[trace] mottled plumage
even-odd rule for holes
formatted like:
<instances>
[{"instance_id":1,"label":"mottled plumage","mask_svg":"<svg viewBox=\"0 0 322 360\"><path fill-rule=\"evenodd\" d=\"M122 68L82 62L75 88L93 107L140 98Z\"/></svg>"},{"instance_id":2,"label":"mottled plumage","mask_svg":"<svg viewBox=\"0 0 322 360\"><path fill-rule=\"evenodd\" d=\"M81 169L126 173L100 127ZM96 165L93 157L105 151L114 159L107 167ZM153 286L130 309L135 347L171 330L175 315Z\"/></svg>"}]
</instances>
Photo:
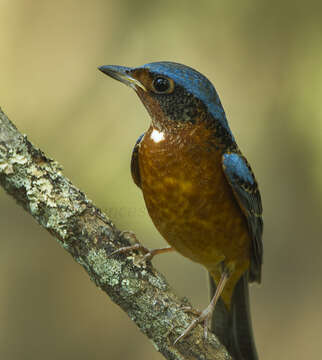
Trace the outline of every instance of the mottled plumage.
<instances>
[{"instance_id":1,"label":"mottled plumage","mask_svg":"<svg viewBox=\"0 0 322 360\"><path fill-rule=\"evenodd\" d=\"M263 227L261 198L254 175L246 159L241 153L229 128L225 113L215 88L202 74L184 65L170 62L149 63L139 68L128 68L116 66L102 66L100 70L132 87L136 92L152 118L151 126L137 141L132 154L131 169L133 180L142 190L147 208L153 222L166 241L181 254L205 266L211 275L214 292L218 285L218 290L208 308L201 314L200 321L207 321L220 294L220 299L214 314L214 323L212 328L236 359L258 359L252 337L248 298L248 281L260 282L263 251L262 246L262 233Z\"/></svg>"}]
</instances>

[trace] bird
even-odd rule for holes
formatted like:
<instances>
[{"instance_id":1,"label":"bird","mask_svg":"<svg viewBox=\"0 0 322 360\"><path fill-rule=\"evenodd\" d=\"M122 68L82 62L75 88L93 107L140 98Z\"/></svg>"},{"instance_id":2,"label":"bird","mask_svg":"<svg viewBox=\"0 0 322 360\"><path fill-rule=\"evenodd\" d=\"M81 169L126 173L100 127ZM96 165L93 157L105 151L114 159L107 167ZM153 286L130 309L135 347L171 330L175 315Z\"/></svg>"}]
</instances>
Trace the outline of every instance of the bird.
<instances>
[{"instance_id":1,"label":"bird","mask_svg":"<svg viewBox=\"0 0 322 360\"><path fill-rule=\"evenodd\" d=\"M114 65L105 65L98 68L101 72L131 87L136 93L151 117L150 127L138 138L132 153L131 172L134 183L141 189L148 212L156 228L170 246L165 248L152 250L147 255L151 258L156 254L169 252L174 250L193 261L203 265L209 272L212 298L207 308L201 312L175 342L181 341L199 323L203 323L205 338L209 326L236 360L254 360L258 359L251 322L249 299L249 284L255 282L260 283L263 258L263 245L262 241L263 227L261 195L253 172L246 158L241 152L229 126L225 112L215 88L209 80L199 72L188 66L170 61L151 62L139 67L129 67Z\"/></svg>"}]
</instances>

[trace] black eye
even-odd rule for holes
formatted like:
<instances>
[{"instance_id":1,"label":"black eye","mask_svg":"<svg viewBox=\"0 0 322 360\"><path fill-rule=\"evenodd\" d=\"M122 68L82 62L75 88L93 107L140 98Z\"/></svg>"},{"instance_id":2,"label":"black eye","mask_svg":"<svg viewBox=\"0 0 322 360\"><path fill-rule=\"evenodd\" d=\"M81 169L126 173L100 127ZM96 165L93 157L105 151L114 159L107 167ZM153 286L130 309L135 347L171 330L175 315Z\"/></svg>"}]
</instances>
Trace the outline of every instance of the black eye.
<instances>
[{"instance_id":1,"label":"black eye","mask_svg":"<svg viewBox=\"0 0 322 360\"><path fill-rule=\"evenodd\" d=\"M170 89L171 91L171 86L170 82L167 78L161 77L156 77L153 81L153 86L156 92L159 93L168 93Z\"/></svg>"}]
</instances>

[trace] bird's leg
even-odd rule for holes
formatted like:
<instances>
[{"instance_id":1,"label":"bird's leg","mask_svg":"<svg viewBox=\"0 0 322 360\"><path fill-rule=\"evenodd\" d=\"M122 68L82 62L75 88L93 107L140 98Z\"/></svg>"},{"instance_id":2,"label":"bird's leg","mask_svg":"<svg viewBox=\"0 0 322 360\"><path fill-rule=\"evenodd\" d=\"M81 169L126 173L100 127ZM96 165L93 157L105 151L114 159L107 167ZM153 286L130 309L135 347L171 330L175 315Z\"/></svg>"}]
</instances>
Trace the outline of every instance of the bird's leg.
<instances>
[{"instance_id":1,"label":"bird's leg","mask_svg":"<svg viewBox=\"0 0 322 360\"><path fill-rule=\"evenodd\" d=\"M222 274L214 295L209 305L202 312L198 312L190 308L186 308L183 310L199 315L198 318L194 319L188 327L184 331L175 341L174 344L175 344L182 339L199 323L203 323L204 327L204 334L205 340L208 335L208 331L209 323L212 317L212 314L215 308L217 302L229 278L230 274L229 270L223 270Z\"/></svg>"},{"instance_id":2,"label":"bird's leg","mask_svg":"<svg viewBox=\"0 0 322 360\"><path fill-rule=\"evenodd\" d=\"M154 249L149 249L139 243L134 233L126 231L127 232L122 232L121 235L125 235L126 237L130 239L131 242L134 242L134 244L129 246L123 247L120 248L111 253L109 256L112 256L116 254L130 252L134 250L142 251L144 253L144 257L142 261L146 261L150 260L156 255L174 251L173 247L169 247Z\"/></svg>"}]
</instances>

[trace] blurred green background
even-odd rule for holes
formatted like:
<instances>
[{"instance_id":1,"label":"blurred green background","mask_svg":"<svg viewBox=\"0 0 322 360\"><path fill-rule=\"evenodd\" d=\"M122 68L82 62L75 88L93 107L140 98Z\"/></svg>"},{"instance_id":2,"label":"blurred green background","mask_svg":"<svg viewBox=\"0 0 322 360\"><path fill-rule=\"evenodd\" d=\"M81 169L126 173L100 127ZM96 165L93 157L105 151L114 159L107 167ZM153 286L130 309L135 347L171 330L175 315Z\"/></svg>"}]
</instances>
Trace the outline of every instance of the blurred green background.
<instances>
[{"instance_id":1,"label":"blurred green background","mask_svg":"<svg viewBox=\"0 0 322 360\"><path fill-rule=\"evenodd\" d=\"M220 95L234 134L256 173L263 196L265 228L264 239L265 253L262 286L252 286L251 296L253 320L260 359L311 359L319 357L322 329L322 243L321 239L322 177L321 155L322 147L321 97L322 91L322 36L321 23L322 3L315 1L239 1L112 1L95 0L89 1L0 0L0 106L30 140L64 166L65 174L99 206L109 214L118 227L135 231L143 243L151 247L163 246L164 242L148 218L140 192L132 182L129 167L132 148L137 138L148 126L150 118L131 90L101 74L96 67L105 64L136 66L152 61L169 60L185 63L204 73L215 85ZM105 296L53 238L0 189L0 358L9 360L24 359L158 359L162 358L124 313ZM206 274L202 268L175 253L155 258L154 264L165 273L180 295L189 297L200 309L208 303Z\"/></svg>"}]
</instances>

